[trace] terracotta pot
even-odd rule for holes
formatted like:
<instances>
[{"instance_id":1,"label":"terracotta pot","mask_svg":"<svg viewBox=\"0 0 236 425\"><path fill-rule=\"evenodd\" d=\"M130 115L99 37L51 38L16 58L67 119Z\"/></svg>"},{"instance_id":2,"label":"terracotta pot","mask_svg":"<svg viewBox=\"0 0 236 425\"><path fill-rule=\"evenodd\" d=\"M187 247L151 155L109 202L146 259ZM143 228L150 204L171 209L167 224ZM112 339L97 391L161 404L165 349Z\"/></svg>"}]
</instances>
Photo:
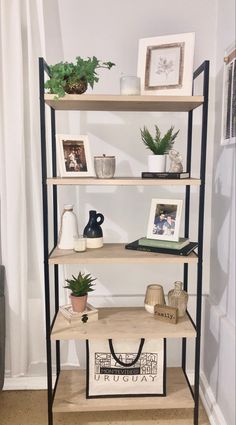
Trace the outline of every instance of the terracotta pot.
<instances>
[{"instance_id":1,"label":"terracotta pot","mask_svg":"<svg viewBox=\"0 0 236 425\"><path fill-rule=\"evenodd\" d=\"M72 294L70 295L72 308L74 312L76 312L80 313L86 310L87 300L88 295L87 294L83 296L78 297L74 296Z\"/></svg>"}]
</instances>

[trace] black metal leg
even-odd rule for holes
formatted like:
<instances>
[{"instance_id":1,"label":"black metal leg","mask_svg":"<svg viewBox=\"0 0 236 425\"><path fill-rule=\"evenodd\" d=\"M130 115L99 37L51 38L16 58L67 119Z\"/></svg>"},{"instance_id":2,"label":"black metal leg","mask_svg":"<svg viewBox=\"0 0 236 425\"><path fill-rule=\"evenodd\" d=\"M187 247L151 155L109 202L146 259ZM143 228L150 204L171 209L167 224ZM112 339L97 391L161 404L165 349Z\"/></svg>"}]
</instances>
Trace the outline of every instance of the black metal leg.
<instances>
[{"instance_id":1,"label":"black metal leg","mask_svg":"<svg viewBox=\"0 0 236 425\"><path fill-rule=\"evenodd\" d=\"M55 114L55 110L51 107L51 135L52 157L52 176L56 178L57 172L56 149L56 141L55 137L56 131ZM57 243L58 233L58 205L57 190L57 186L53 184L53 219L54 227L53 231L54 237L54 247ZM55 312L57 312L59 308L59 270L58 265L54 265L54 280L55 302ZM60 372L60 341L56 341L56 366L57 378Z\"/></svg>"},{"instance_id":2,"label":"black metal leg","mask_svg":"<svg viewBox=\"0 0 236 425\"><path fill-rule=\"evenodd\" d=\"M40 80L39 78L40 86L39 88L40 92L40 101L41 143L41 158L42 180L42 192L43 214L43 229L44 251L44 277L45 299L45 307L46 329L46 343L47 365L47 377L48 399L48 425L53 425L52 403L53 401L52 376L52 367L50 329L50 297L49 278L48 249L49 244L48 239L48 199L46 179L47 179L47 163L46 142L45 115L44 92L44 73L46 65L43 58L39 58L39 70Z\"/></svg>"},{"instance_id":3,"label":"black metal leg","mask_svg":"<svg viewBox=\"0 0 236 425\"><path fill-rule=\"evenodd\" d=\"M202 116L201 149L201 153L200 174L201 184L199 196L199 211L198 244L198 265L197 288L197 298L196 321L196 325L197 333L195 351L195 373L194 396L195 401L194 418L194 425L198 425L199 415L199 400L200 368L201 331L202 298L202 272L203 250L204 213L205 195L205 184L206 162L207 134L208 110L208 101L209 79L209 61L205 61L194 74L195 79L202 71L204 74L203 87L204 103L203 102Z\"/></svg>"},{"instance_id":4,"label":"black metal leg","mask_svg":"<svg viewBox=\"0 0 236 425\"><path fill-rule=\"evenodd\" d=\"M193 113L191 110L188 114L188 121L187 144L186 167L187 173L188 171L191 178L191 165L192 143L192 131L193 117ZM190 202L190 186L186 186L185 193L185 228L184 233L186 238L190 237L189 236L189 232ZM187 343L187 339L183 337L182 342L182 368L185 374L186 372L186 357ZM188 292L188 264L184 264L184 274L183 276L184 290Z\"/></svg>"}]
</instances>

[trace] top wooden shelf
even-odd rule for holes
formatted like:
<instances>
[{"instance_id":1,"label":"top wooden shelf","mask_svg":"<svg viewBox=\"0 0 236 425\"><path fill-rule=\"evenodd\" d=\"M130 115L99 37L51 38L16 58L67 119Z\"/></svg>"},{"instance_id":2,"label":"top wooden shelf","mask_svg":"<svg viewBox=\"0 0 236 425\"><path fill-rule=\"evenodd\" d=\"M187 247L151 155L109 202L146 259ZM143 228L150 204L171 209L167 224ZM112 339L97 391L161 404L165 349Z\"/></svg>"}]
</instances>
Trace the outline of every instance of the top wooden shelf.
<instances>
[{"instance_id":1,"label":"top wooden shelf","mask_svg":"<svg viewBox=\"0 0 236 425\"><path fill-rule=\"evenodd\" d=\"M96 95L92 94L78 95L66 95L62 98L58 99L54 99L55 95L51 94L45 94L45 103L56 110L70 110L93 111L147 111L180 112L188 112L202 105L204 100L203 96L148 96L142 95L137 96L117 95Z\"/></svg>"}]
</instances>

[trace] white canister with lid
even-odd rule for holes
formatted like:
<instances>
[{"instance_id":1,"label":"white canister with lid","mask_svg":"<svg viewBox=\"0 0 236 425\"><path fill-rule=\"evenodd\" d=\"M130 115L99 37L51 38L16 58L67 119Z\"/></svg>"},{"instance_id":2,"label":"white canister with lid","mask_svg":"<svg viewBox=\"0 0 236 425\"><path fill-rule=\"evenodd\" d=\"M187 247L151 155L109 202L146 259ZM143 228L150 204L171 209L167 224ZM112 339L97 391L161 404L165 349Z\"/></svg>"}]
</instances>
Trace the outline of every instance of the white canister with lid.
<instances>
[{"instance_id":1,"label":"white canister with lid","mask_svg":"<svg viewBox=\"0 0 236 425\"><path fill-rule=\"evenodd\" d=\"M61 249L73 249L74 247L74 238L78 238L78 227L77 218L74 212L73 211L73 205L69 204L68 205L64 205L64 208L61 217L61 221L59 234L58 241L58 248Z\"/></svg>"}]
</instances>

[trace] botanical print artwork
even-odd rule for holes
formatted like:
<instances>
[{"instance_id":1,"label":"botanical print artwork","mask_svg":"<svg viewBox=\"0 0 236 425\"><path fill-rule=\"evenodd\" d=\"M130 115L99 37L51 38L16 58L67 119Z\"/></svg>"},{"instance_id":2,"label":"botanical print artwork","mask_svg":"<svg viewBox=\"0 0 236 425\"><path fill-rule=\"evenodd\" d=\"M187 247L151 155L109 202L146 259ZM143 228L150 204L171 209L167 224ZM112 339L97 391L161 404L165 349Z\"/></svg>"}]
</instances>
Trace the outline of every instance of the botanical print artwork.
<instances>
[{"instance_id":1,"label":"botanical print artwork","mask_svg":"<svg viewBox=\"0 0 236 425\"><path fill-rule=\"evenodd\" d=\"M156 73L159 75L164 74L166 78L167 79L170 73L173 72L174 72L174 62L173 60L169 60L165 57L160 57L158 64L157 63L157 68Z\"/></svg>"},{"instance_id":2,"label":"botanical print artwork","mask_svg":"<svg viewBox=\"0 0 236 425\"><path fill-rule=\"evenodd\" d=\"M182 88L183 67L183 63L184 43L177 43L175 44L164 45L158 46L149 46L147 49L146 67L145 80L145 89L150 90L154 89L169 88L169 87L176 88Z\"/></svg>"},{"instance_id":3,"label":"botanical print artwork","mask_svg":"<svg viewBox=\"0 0 236 425\"><path fill-rule=\"evenodd\" d=\"M160 35L162 36L144 38L139 40L139 49L137 75L140 79L141 94L154 96L157 95L173 95L191 96L193 85L193 67L194 51L195 33L182 33L183 34Z\"/></svg>"}]
</instances>

